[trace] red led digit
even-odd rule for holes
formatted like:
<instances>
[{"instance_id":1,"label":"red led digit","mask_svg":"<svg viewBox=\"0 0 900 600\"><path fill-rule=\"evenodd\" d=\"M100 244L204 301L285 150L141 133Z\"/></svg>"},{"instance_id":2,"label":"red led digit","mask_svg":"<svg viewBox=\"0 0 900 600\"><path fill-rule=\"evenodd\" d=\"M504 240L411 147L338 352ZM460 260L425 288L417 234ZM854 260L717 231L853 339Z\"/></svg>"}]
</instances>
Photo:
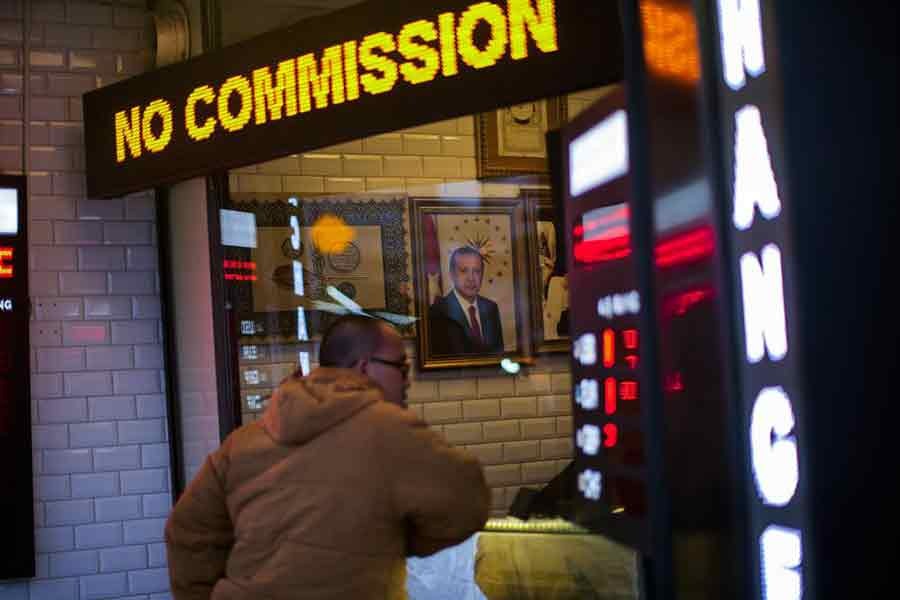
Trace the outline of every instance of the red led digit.
<instances>
[{"instance_id":1,"label":"red led digit","mask_svg":"<svg viewBox=\"0 0 900 600\"><path fill-rule=\"evenodd\" d=\"M677 372L670 373L665 376L665 380L664 387L665 391L671 393L684 391L684 385L682 381L682 375L680 371L675 371Z\"/></svg>"},{"instance_id":2,"label":"red led digit","mask_svg":"<svg viewBox=\"0 0 900 600\"><path fill-rule=\"evenodd\" d=\"M624 401L632 401L638 399L638 381L622 381L619 386L620 398Z\"/></svg>"},{"instance_id":3,"label":"red led digit","mask_svg":"<svg viewBox=\"0 0 900 600\"><path fill-rule=\"evenodd\" d=\"M13 277L14 273L14 269L11 262L13 258L13 247L0 247L0 278L4 278L8 279Z\"/></svg>"},{"instance_id":4,"label":"red led digit","mask_svg":"<svg viewBox=\"0 0 900 600\"><path fill-rule=\"evenodd\" d=\"M623 331L623 341L625 349L634 350L638 350L638 341L639 341L637 329L628 329Z\"/></svg>"},{"instance_id":5,"label":"red led digit","mask_svg":"<svg viewBox=\"0 0 900 600\"><path fill-rule=\"evenodd\" d=\"M625 355L624 359L627 365L632 369L637 368L638 362L638 355Z\"/></svg>"},{"instance_id":6,"label":"red led digit","mask_svg":"<svg viewBox=\"0 0 900 600\"><path fill-rule=\"evenodd\" d=\"M602 358L604 367L609 368L613 366L615 362L615 332L611 329L605 329L602 334Z\"/></svg>"},{"instance_id":7,"label":"red led digit","mask_svg":"<svg viewBox=\"0 0 900 600\"><path fill-rule=\"evenodd\" d=\"M613 448L618 442L618 426L612 423L608 423L603 426L603 446L607 448Z\"/></svg>"},{"instance_id":8,"label":"red led digit","mask_svg":"<svg viewBox=\"0 0 900 600\"><path fill-rule=\"evenodd\" d=\"M617 409L617 384L616 379L612 377L607 377L604 382L604 409L606 414L610 415L615 413Z\"/></svg>"}]
</instances>

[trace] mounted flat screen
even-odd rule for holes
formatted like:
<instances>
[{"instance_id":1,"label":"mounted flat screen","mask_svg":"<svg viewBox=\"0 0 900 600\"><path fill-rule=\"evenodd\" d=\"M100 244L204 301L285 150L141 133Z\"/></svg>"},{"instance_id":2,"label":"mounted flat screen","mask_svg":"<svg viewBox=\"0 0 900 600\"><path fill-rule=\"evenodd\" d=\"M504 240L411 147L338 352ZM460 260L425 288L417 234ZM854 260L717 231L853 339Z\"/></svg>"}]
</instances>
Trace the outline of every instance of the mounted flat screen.
<instances>
[{"instance_id":1,"label":"mounted flat screen","mask_svg":"<svg viewBox=\"0 0 900 600\"><path fill-rule=\"evenodd\" d=\"M638 325L642 302L635 268L631 226L632 189L628 137L628 120L624 92L620 90L598 102L562 131L564 199L570 294L570 324L573 343L572 363L575 466L577 473L577 498L576 521L644 552L649 552L649 506L647 472L647 441L643 428L642 333Z\"/></svg>"}]
</instances>

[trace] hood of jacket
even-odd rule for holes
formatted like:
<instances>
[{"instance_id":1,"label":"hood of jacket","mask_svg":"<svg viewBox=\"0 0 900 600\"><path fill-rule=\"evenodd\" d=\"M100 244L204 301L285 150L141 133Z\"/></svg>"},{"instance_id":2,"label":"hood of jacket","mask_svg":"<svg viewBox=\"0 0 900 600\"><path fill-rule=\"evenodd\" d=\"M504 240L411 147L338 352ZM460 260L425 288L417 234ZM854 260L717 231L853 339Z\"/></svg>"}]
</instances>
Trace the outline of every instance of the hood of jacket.
<instances>
[{"instance_id":1,"label":"hood of jacket","mask_svg":"<svg viewBox=\"0 0 900 600\"><path fill-rule=\"evenodd\" d=\"M369 405L383 400L383 393L371 378L348 369L321 367L306 377L290 377L281 383L272 396L268 407L262 416L261 423L266 432L280 445L298 445L307 442L341 423Z\"/></svg>"}]
</instances>

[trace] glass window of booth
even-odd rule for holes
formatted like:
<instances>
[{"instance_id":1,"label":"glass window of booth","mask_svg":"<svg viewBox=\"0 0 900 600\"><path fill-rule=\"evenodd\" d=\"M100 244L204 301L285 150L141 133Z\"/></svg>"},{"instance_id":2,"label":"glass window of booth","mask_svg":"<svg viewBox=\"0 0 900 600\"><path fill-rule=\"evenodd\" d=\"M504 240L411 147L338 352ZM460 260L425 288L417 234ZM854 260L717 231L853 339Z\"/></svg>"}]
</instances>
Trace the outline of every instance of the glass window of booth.
<instances>
[{"instance_id":1,"label":"glass window of booth","mask_svg":"<svg viewBox=\"0 0 900 600\"><path fill-rule=\"evenodd\" d=\"M573 449L567 284L561 208L555 202L547 161L546 135L617 87L611 86L395 131L228 172L228 196L220 213L221 255L232 357L236 370L236 399L243 424L259 418L278 382L299 370L305 374L316 367L319 337L337 315L358 311L392 322L403 335L410 360L409 407L452 444L464 448L481 460L493 498L493 517L478 541L477 583L488 598L542 597L552 588L556 598L638 598L638 570L635 553L600 536L591 535L569 520ZM476 319L464 321L451 314L454 299L478 297ZM416 561L410 561L409 586L426 585L416 577Z\"/></svg>"}]
</instances>

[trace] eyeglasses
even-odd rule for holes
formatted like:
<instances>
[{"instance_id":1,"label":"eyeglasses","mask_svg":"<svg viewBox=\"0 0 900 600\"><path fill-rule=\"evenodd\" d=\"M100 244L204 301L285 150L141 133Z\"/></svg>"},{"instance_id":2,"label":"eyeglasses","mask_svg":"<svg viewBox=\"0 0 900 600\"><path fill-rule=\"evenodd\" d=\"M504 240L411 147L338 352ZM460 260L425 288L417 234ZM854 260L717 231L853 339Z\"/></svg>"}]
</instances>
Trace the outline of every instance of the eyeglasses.
<instances>
[{"instance_id":1,"label":"eyeglasses","mask_svg":"<svg viewBox=\"0 0 900 600\"><path fill-rule=\"evenodd\" d=\"M377 357L373 356L369 358L371 361L393 367L399 370L405 379L408 375L410 368L409 364L405 360L399 361L395 361L384 359Z\"/></svg>"}]
</instances>

